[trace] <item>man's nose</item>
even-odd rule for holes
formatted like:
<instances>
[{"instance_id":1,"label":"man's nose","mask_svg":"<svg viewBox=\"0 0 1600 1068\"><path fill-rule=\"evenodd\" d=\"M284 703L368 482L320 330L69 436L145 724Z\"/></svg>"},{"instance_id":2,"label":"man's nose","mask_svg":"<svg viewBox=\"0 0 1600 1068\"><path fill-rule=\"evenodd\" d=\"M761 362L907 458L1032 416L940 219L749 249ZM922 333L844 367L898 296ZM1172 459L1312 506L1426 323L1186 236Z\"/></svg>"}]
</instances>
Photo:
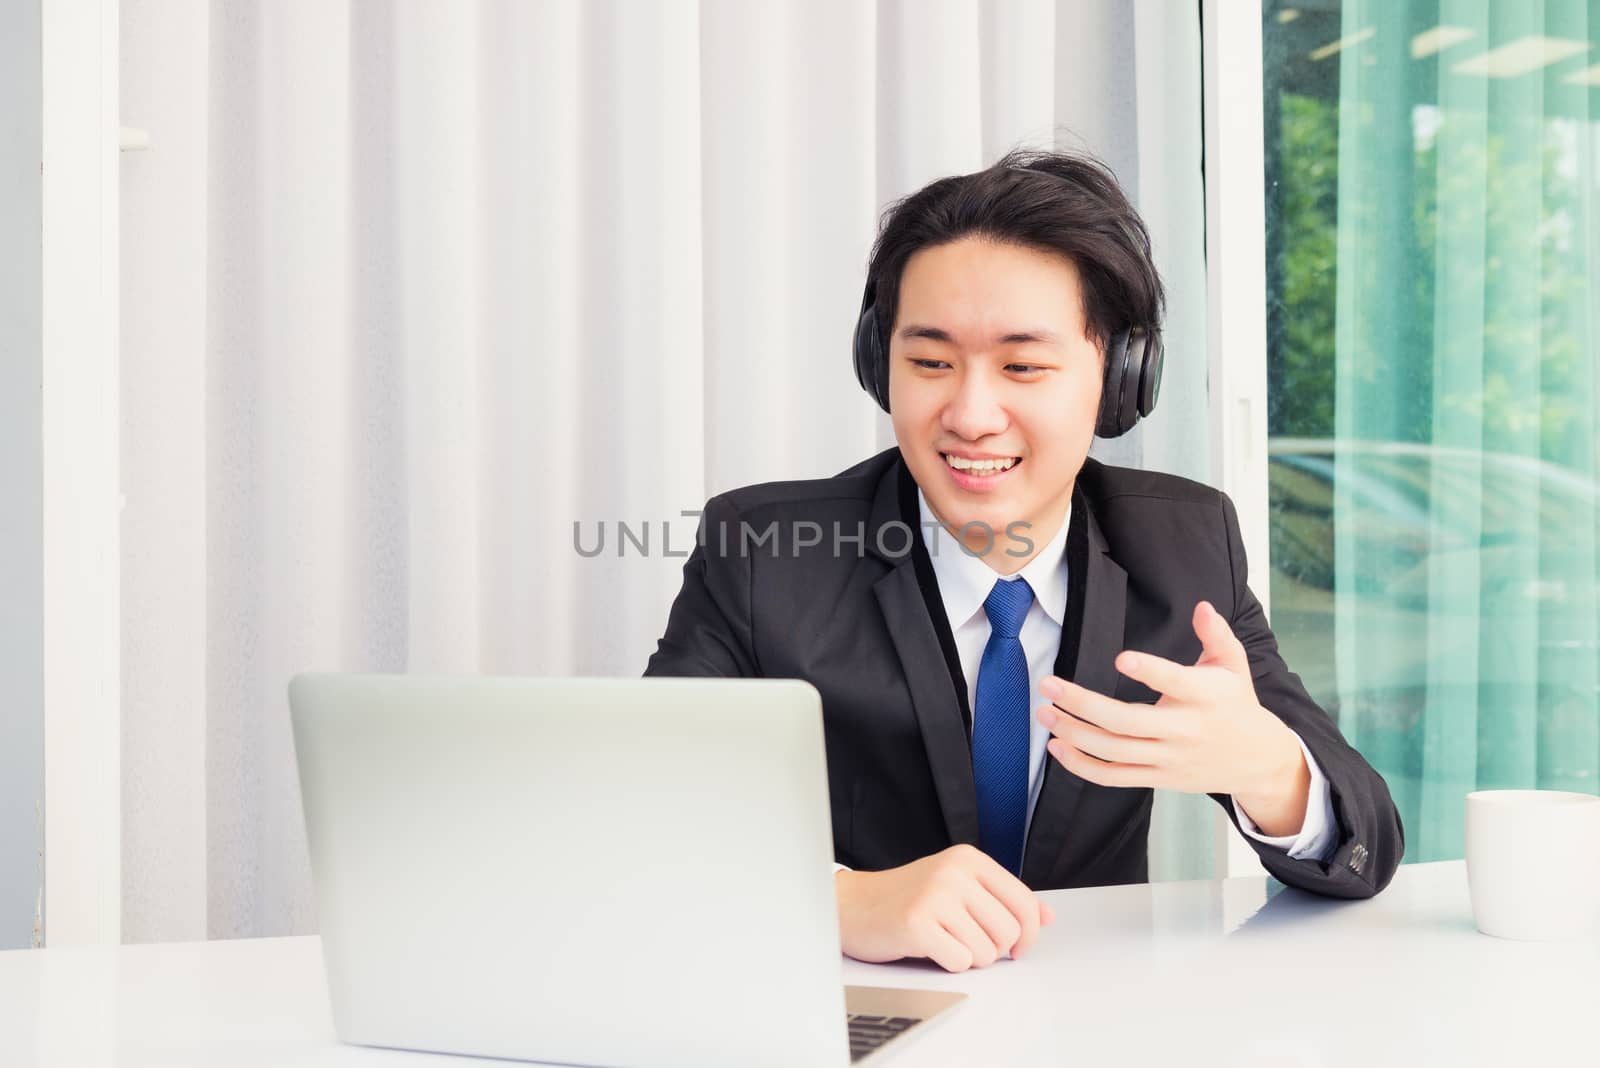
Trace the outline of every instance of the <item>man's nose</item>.
<instances>
[{"instance_id":1,"label":"man's nose","mask_svg":"<svg viewBox=\"0 0 1600 1068\"><path fill-rule=\"evenodd\" d=\"M975 441L986 436L1003 432L1008 427L1009 419L990 375L980 372L963 375L956 392L944 409L943 424L946 430L968 441Z\"/></svg>"}]
</instances>

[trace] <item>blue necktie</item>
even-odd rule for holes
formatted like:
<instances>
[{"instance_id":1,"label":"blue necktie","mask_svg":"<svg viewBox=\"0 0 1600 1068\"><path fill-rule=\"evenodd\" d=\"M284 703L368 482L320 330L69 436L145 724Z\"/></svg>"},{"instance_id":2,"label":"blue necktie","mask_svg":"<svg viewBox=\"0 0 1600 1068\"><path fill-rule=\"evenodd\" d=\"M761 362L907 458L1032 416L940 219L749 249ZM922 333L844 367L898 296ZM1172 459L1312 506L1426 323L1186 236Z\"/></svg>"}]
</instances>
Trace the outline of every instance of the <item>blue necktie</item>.
<instances>
[{"instance_id":1,"label":"blue necktie","mask_svg":"<svg viewBox=\"0 0 1600 1068\"><path fill-rule=\"evenodd\" d=\"M1030 725L1028 661L1018 636L1034 597L1025 579L998 580L983 605L992 630L978 667L972 745L973 763L977 797L981 849L1003 866L1020 877L1027 803Z\"/></svg>"}]
</instances>

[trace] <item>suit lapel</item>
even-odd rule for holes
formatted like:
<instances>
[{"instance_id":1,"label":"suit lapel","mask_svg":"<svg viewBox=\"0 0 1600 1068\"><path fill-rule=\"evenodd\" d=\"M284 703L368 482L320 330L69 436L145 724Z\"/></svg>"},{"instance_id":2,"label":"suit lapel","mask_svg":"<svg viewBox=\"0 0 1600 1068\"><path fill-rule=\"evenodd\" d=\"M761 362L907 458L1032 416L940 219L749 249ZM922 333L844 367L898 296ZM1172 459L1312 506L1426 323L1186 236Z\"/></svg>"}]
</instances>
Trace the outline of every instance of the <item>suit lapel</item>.
<instances>
[{"instance_id":1,"label":"suit lapel","mask_svg":"<svg viewBox=\"0 0 1600 1068\"><path fill-rule=\"evenodd\" d=\"M1109 547L1081 489L1074 493L1073 527L1081 517L1081 533L1069 527L1068 543L1069 589L1066 621L1053 672L1101 694L1113 695L1118 677L1112 662L1124 643L1127 572L1109 556ZM1023 861L1022 880L1033 888L1052 884L1051 876L1067 843L1072 816L1084 788L1084 780L1064 769L1054 758L1046 754L1044 779L1032 818Z\"/></svg>"},{"instance_id":2,"label":"suit lapel","mask_svg":"<svg viewBox=\"0 0 1600 1068\"><path fill-rule=\"evenodd\" d=\"M950 842L978 844L979 826L968 729L935 624L913 565L919 516L902 519L901 484L903 463L896 461L880 481L869 520L868 547L891 567L873 586L908 687ZM898 554L883 551L903 545L907 550Z\"/></svg>"},{"instance_id":3,"label":"suit lapel","mask_svg":"<svg viewBox=\"0 0 1600 1068\"><path fill-rule=\"evenodd\" d=\"M968 735L940 646L910 562L895 568L876 583L875 590L908 686L950 841L977 844L979 831L975 786Z\"/></svg>"}]
</instances>

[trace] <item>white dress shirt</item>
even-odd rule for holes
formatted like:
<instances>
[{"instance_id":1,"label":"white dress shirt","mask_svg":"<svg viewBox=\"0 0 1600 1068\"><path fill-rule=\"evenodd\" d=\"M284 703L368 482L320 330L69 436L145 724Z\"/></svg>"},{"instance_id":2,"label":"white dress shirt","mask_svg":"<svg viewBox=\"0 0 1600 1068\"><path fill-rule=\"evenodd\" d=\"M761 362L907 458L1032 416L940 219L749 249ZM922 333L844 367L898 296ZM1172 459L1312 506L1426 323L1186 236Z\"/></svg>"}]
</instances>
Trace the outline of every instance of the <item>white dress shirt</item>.
<instances>
[{"instance_id":1,"label":"white dress shirt","mask_svg":"<svg viewBox=\"0 0 1600 1068\"><path fill-rule=\"evenodd\" d=\"M969 554L935 517L919 487L918 494L920 517L930 559L967 687L968 707L975 710L978 667L991 630L983 605L997 580L1026 579L1035 596L1018 636L1028 661L1030 688L1029 794L1024 843L1042 783L1050 733L1030 711L1045 702L1038 686L1054 672L1055 656L1060 644L1069 580L1065 546L1071 513L1070 507L1054 537L1013 576L1001 576L980 557ZM1335 843L1331 791L1325 775L1308 748L1296 733L1310 773L1306 816L1298 835L1274 836L1261 835L1258 825L1233 801L1240 828L1253 839L1286 851L1291 859L1325 859ZM1007 546L997 539L993 551L1003 552ZM847 868L835 863L835 871Z\"/></svg>"}]
</instances>

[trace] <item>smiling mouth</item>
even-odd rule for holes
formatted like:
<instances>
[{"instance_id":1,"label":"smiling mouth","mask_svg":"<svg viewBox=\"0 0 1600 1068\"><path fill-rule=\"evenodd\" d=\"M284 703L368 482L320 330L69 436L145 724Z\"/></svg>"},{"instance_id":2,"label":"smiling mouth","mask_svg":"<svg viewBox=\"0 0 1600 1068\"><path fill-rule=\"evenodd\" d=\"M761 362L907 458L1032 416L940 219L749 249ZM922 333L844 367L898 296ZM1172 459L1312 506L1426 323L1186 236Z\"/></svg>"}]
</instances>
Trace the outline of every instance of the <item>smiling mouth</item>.
<instances>
[{"instance_id":1,"label":"smiling mouth","mask_svg":"<svg viewBox=\"0 0 1600 1068\"><path fill-rule=\"evenodd\" d=\"M963 474L975 477L992 477L1010 470L1022 462L1020 457L1011 457L995 459L975 460L967 459L951 454L942 453L941 455L948 467Z\"/></svg>"}]
</instances>

